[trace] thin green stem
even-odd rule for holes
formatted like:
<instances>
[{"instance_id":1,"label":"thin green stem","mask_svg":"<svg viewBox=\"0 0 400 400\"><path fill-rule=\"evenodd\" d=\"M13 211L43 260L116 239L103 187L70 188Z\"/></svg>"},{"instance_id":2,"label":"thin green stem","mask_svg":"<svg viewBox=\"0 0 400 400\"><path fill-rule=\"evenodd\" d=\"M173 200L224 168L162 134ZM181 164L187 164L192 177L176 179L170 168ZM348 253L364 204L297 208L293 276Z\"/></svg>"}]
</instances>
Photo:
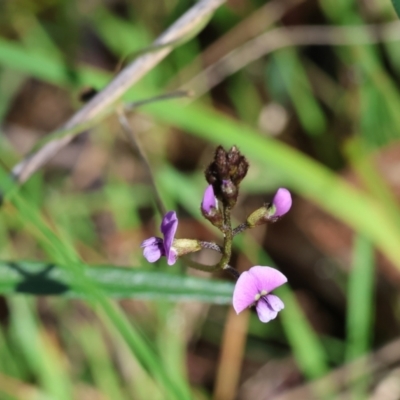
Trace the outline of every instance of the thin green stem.
<instances>
[{"instance_id":1,"label":"thin green stem","mask_svg":"<svg viewBox=\"0 0 400 400\"><path fill-rule=\"evenodd\" d=\"M153 189L154 194L157 208L161 216L166 215L166 209L157 188L150 164L144 151L134 132L131 127L129 122L123 110L119 109L117 112L120 124L129 142L133 148L137 151L143 162L148 172L151 185Z\"/></svg>"},{"instance_id":2,"label":"thin green stem","mask_svg":"<svg viewBox=\"0 0 400 400\"><path fill-rule=\"evenodd\" d=\"M223 214L224 218L224 224L223 229L224 237L223 250L223 254L218 264L219 268L226 269L231 257L232 251L232 246L233 234L231 224L231 211L230 207L226 206L225 205Z\"/></svg>"},{"instance_id":3,"label":"thin green stem","mask_svg":"<svg viewBox=\"0 0 400 400\"><path fill-rule=\"evenodd\" d=\"M194 94L190 91L186 90L179 90L172 92L153 97L147 99L139 100L134 102L128 103L125 104L124 107L126 111L131 111L135 109L144 105L147 105L158 101L165 100L180 98L185 97L192 97L193 95Z\"/></svg>"},{"instance_id":4,"label":"thin green stem","mask_svg":"<svg viewBox=\"0 0 400 400\"><path fill-rule=\"evenodd\" d=\"M233 229L232 233L233 237L234 237L239 234L246 230L251 228L247 222L243 222L245 223L242 223L235 228Z\"/></svg>"}]
</instances>

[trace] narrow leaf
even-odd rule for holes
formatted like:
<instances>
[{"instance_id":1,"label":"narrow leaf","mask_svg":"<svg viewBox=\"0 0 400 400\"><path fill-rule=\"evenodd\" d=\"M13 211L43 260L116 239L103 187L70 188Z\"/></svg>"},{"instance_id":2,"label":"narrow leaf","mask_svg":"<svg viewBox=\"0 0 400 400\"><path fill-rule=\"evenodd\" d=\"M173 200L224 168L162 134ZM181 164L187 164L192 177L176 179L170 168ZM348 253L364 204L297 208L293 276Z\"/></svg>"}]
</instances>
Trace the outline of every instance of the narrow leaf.
<instances>
[{"instance_id":1,"label":"narrow leaf","mask_svg":"<svg viewBox=\"0 0 400 400\"><path fill-rule=\"evenodd\" d=\"M190 300L221 304L230 304L233 290L233 284L229 282L173 274L169 272L159 270L108 266L85 266L84 274L109 297L118 298L129 298L152 299L176 301ZM72 280L65 268L50 262L12 261L0 261L0 294L7 294L20 293L36 295L60 295L68 297L84 297L83 292L73 284Z\"/></svg>"},{"instance_id":2,"label":"narrow leaf","mask_svg":"<svg viewBox=\"0 0 400 400\"><path fill-rule=\"evenodd\" d=\"M400 0L392 0L393 5L397 14L399 17L400 19Z\"/></svg>"}]
</instances>

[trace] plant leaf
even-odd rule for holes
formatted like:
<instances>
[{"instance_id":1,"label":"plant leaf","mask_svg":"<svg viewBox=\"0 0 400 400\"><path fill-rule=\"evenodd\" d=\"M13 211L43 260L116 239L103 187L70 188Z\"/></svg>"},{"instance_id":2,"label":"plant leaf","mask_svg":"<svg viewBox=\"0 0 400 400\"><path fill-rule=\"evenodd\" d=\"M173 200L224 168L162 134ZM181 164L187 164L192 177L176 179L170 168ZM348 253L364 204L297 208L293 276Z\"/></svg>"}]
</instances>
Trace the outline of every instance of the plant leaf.
<instances>
[{"instance_id":1,"label":"plant leaf","mask_svg":"<svg viewBox=\"0 0 400 400\"><path fill-rule=\"evenodd\" d=\"M393 5L396 12L400 19L400 0L392 0Z\"/></svg>"},{"instance_id":2,"label":"plant leaf","mask_svg":"<svg viewBox=\"0 0 400 400\"><path fill-rule=\"evenodd\" d=\"M90 266L86 265L84 274L109 297L120 298L159 299L174 301L190 300L221 304L230 304L233 290L233 284L228 282L175 274L168 271L149 269L106 266ZM81 290L73 285L71 278L65 269L53 263L25 261L0 261L0 294L20 293L38 295L60 295L70 297L85 297Z\"/></svg>"}]
</instances>

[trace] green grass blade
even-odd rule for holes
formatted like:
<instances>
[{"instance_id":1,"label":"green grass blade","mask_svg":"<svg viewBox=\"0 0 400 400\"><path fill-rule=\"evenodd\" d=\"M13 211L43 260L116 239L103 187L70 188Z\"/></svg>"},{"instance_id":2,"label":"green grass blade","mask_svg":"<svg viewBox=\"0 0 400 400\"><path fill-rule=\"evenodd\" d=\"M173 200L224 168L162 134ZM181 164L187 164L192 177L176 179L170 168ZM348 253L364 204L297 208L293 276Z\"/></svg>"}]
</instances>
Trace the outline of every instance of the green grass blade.
<instances>
[{"instance_id":1,"label":"green grass blade","mask_svg":"<svg viewBox=\"0 0 400 400\"><path fill-rule=\"evenodd\" d=\"M20 45L0 38L0 63L4 65L8 65L12 68L18 71L25 72L29 74L45 81L63 85L66 86L70 83L70 81L63 63L54 59L38 53L28 52ZM17 67L19 63L21 67Z\"/></svg>"},{"instance_id":2,"label":"green grass blade","mask_svg":"<svg viewBox=\"0 0 400 400\"><path fill-rule=\"evenodd\" d=\"M392 0L393 5L396 12L400 19L400 0Z\"/></svg>"},{"instance_id":3,"label":"green grass blade","mask_svg":"<svg viewBox=\"0 0 400 400\"><path fill-rule=\"evenodd\" d=\"M98 327L88 325L83 327L79 328L76 335L81 348L86 357L91 375L96 387L98 387L107 398L115 400L127 400L121 387L121 382L116 371L115 367L112 362L112 356L109 352L106 346L104 337L102 336Z\"/></svg>"},{"instance_id":4,"label":"green grass blade","mask_svg":"<svg viewBox=\"0 0 400 400\"><path fill-rule=\"evenodd\" d=\"M356 237L354 248L353 265L350 272L348 286L347 338L346 347L346 360L349 362L367 353L369 350L371 343L373 329L374 299L374 250L369 240L360 235ZM357 371L349 371L359 376L364 375L363 379L354 389L356 398L365 398L367 393L365 392L368 386L368 377L361 373L358 366Z\"/></svg>"},{"instance_id":5,"label":"green grass blade","mask_svg":"<svg viewBox=\"0 0 400 400\"><path fill-rule=\"evenodd\" d=\"M46 392L53 398L61 400L70 400L72 397L72 386L67 372L64 368L62 360L57 353L54 347L47 342L46 337L41 332L38 326L31 303L26 298L18 297L9 300L11 312L11 328L21 350L30 368L35 374L40 383Z\"/></svg>"},{"instance_id":6,"label":"green grass blade","mask_svg":"<svg viewBox=\"0 0 400 400\"><path fill-rule=\"evenodd\" d=\"M15 349L12 345L12 339L11 341L7 334L9 332L5 326L0 329L0 354L1 360L0 369L1 373L10 376L14 378L23 380L28 379L29 374L28 369L26 363L20 363L16 354Z\"/></svg>"},{"instance_id":7,"label":"green grass blade","mask_svg":"<svg viewBox=\"0 0 400 400\"><path fill-rule=\"evenodd\" d=\"M167 373L160 364L158 357L154 350L134 325L127 318L118 306L110 301L98 286L86 276L84 266L79 259L71 244L66 242L65 238L61 239L56 235L36 209L30 205L26 198L22 198L17 191L10 198L12 204L17 211L14 215L24 224L38 241L43 248L60 266L64 266L65 271L68 273L74 286L84 293L93 306L99 306L98 310L101 315L111 321L116 327L121 335L127 343L132 352L138 360L155 378L158 383L163 387L166 398L177 399L187 399L186 394L181 391L170 379ZM2 172L4 177L4 172L0 168L0 173ZM0 178L0 183L4 182Z\"/></svg>"},{"instance_id":8,"label":"green grass blade","mask_svg":"<svg viewBox=\"0 0 400 400\"><path fill-rule=\"evenodd\" d=\"M311 136L318 136L323 134L326 130L326 122L324 114L315 98L306 73L299 59L296 54L295 50L291 49L286 49L278 52L273 56L277 67L277 71L281 77L285 90L290 97L301 124L307 133ZM274 74L274 78L276 81L276 74Z\"/></svg>"},{"instance_id":9,"label":"green grass blade","mask_svg":"<svg viewBox=\"0 0 400 400\"><path fill-rule=\"evenodd\" d=\"M24 83L26 79L25 75L19 72L6 68L0 71L0 87L2 88L0 94L0 123L2 123L14 99Z\"/></svg>"},{"instance_id":10,"label":"green grass blade","mask_svg":"<svg viewBox=\"0 0 400 400\"><path fill-rule=\"evenodd\" d=\"M185 314L182 310L182 305L162 301L157 304L158 326L156 340L160 355L161 360L171 379L181 390L189 399L191 396L191 391L186 370L187 330L186 328L187 324Z\"/></svg>"},{"instance_id":11,"label":"green grass blade","mask_svg":"<svg viewBox=\"0 0 400 400\"><path fill-rule=\"evenodd\" d=\"M229 282L174 274L170 272L152 268L125 268L110 266L93 266L83 265L83 273L89 280L100 288L104 294L111 298L135 298L152 300L179 301L200 301L218 304L231 304L233 285ZM73 298L85 298L85 292L75 285L66 268L50 262L12 261L0 261L0 294L6 295L16 293L40 295L58 295Z\"/></svg>"},{"instance_id":12,"label":"green grass blade","mask_svg":"<svg viewBox=\"0 0 400 400\"><path fill-rule=\"evenodd\" d=\"M151 38L144 28L138 24L131 24L133 22L117 16L113 12L108 11L106 7L98 7L95 12L90 18L93 26L96 32L106 45L108 49L112 51L116 56L123 57L129 56L133 53L139 51L151 43Z\"/></svg>"}]
</instances>

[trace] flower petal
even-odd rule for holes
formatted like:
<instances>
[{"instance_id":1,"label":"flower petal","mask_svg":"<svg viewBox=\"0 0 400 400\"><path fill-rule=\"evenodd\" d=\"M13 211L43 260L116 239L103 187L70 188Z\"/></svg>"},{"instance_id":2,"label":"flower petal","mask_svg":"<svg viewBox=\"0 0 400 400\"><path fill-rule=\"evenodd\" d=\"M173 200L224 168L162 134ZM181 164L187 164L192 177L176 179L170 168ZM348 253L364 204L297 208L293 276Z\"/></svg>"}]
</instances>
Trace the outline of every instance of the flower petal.
<instances>
[{"instance_id":1,"label":"flower petal","mask_svg":"<svg viewBox=\"0 0 400 400\"><path fill-rule=\"evenodd\" d=\"M144 247L143 254L147 261L152 263L153 262L157 261L161 256L165 255L164 244L162 239L158 238L151 238L149 239L148 239L142 243L142 247Z\"/></svg>"},{"instance_id":2,"label":"flower petal","mask_svg":"<svg viewBox=\"0 0 400 400\"><path fill-rule=\"evenodd\" d=\"M142 242L141 245L142 248L156 244L160 242L160 241L162 242L164 241L160 238L156 237L150 237Z\"/></svg>"},{"instance_id":3,"label":"flower petal","mask_svg":"<svg viewBox=\"0 0 400 400\"><path fill-rule=\"evenodd\" d=\"M273 200L273 205L275 206L275 210L274 217L280 217L287 213L290 209L292 205L292 200L290 192L286 189L284 188L280 188L276 193Z\"/></svg>"},{"instance_id":4,"label":"flower petal","mask_svg":"<svg viewBox=\"0 0 400 400\"><path fill-rule=\"evenodd\" d=\"M277 311L272 310L265 299L261 298L260 301L257 302L256 309L258 316L261 322L267 323L271 320L275 319L278 313Z\"/></svg>"},{"instance_id":5,"label":"flower petal","mask_svg":"<svg viewBox=\"0 0 400 400\"><path fill-rule=\"evenodd\" d=\"M163 218L160 229L164 236L164 245L165 253L169 258L169 255L178 225L178 219L175 211L168 211Z\"/></svg>"},{"instance_id":6,"label":"flower petal","mask_svg":"<svg viewBox=\"0 0 400 400\"><path fill-rule=\"evenodd\" d=\"M270 294L264 297L270 307L273 311L278 312L284 309L284 304L282 300L277 296L272 294Z\"/></svg>"},{"instance_id":7,"label":"flower petal","mask_svg":"<svg viewBox=\"0 0 400 400\"><path fill-rule=\"evenodd\" d=\"M174 265L176 263L178 256L176 249L175 250L172 246L167 256L167 261L168 265Z\"/></svg>"},{"instance_id":8,"label":"flower petal","mask_svg":"<svg viewBox=\"0 0 400 400\"><path fill-rule=\"evenodd\" d=\"M203 211L207 214L211 213L212 208L217 208L218 206L217 200L215 196L213 186L209 185L206 189L204 193L202 202L201 207Z\"/></svg>"},{"instance_id":9,"label":"flower petal","mask_svg":"<svg viewBox=\"0 0 400 400\"><path fill-rule=\"evenodd\" d=\"M256 300L255 296L259 293L258 292L256 284L257 282L253 275L246 271L241 274L236 283L233 295L233 306L237 314L238 314L246 308L252 305Z\"/></svg>"},{"instance_id":10,"label":"flower petal","mask_svg":"<svg viewBox=\"0 0 400 400\"><path fill-rule=\"evenodd\" d=\"M262 293L260 292L265 291L268 293L272 291L276 288L287 282L287 278L279 271L273 268L266 266L254 266L248 271L254 279L257 290L257 293Z\"/></svg>"}]
</instances>

